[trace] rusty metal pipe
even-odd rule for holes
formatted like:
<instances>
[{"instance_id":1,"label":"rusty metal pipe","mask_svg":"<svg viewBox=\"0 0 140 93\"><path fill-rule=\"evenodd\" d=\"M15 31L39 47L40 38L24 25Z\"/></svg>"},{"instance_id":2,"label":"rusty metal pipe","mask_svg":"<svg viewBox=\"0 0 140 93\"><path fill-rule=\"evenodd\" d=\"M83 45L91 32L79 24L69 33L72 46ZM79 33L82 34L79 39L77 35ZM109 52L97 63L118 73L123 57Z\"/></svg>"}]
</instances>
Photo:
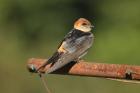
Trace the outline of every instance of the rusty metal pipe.
<instances>
[{"instance_id":1,"label":"rusty metal pipe","mask_svg":"<svg viewBox=\"0 0 140 93\"><path fill-rule=\"evenodd\" d=\"M85 76L96 77L100 77L113 78L131 80L140 80L140 66L128 65L113 64L97 63L81 61L80 61L76 63L75 62L71 62L71 63L56 71L52 73L49 74L55 74L72 75ZM36 69L40 67L46 60L47 59L40 59L33 58L29 59L29 60L27 64L27 67L30 72L35 73L34 69L33 71L33 66ZM45 68L45 69L39 71L43 72L47 71L48 68L49 70L50 65L47 65Z\"/></svg>"}]
</instances>

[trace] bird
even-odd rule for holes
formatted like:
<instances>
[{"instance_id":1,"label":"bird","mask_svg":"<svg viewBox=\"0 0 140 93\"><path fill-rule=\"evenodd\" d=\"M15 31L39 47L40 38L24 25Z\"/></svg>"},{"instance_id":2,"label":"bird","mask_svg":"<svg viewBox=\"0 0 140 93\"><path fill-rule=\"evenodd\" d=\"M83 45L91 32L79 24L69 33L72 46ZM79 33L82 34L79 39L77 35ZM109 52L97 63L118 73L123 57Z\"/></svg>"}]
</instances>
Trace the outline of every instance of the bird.
<instances>
[{"instance_id":1,"label":"bird","mask_svg":"<svg viewBox=\"0 0 140 93\"><path fill-rule=\"evenodd\" d=\"M66 35L59 45L56 51L45 63L40 66L37 70L38 72L40 69L44 69L46 65L50 64L51 62L51 67L45 72L47 73L51 73L63 67L67 64L73 61L77 61L76 62L84 56L88 51L88 50L92 45L94 40L94 36L92 32L91 31L94 26L91 23L91 22L84 18L79 18L79 19L75 21L73 29Z\"/></svg>"}]
</instances>

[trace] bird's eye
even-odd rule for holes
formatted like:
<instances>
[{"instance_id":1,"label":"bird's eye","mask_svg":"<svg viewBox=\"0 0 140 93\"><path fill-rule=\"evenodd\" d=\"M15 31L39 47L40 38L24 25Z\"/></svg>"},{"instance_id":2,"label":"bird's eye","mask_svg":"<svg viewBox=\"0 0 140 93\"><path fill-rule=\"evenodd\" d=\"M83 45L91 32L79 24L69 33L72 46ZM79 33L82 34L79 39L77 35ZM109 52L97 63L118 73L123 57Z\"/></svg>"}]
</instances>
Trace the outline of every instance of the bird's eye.
<instances>
[{"instance_id":1,"label":"bird's eye","mask_svg":"<svg viewBox=\"0 0 140 93\"><path fill-rule=\"evenodd\" d=\"M88 25L86 23L82 23L82 25Z\"/></svg>"}]
</instances>

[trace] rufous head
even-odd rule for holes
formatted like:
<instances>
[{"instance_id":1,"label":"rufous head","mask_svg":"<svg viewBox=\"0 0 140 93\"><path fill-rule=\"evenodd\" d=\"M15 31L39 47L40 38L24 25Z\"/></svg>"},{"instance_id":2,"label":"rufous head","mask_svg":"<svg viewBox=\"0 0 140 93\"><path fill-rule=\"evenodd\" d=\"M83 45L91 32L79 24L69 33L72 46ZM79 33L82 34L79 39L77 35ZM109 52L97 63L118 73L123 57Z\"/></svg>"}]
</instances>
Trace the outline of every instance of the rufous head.
<instances>
[{"instance_id":1,"label":"rufous head","mask_svg":"<svg viewBox=\"0 0 140 93\"><path fill-rule=\"evenodd\" d=\"M87 19L83 18L79 18L74 24L74 28L81 31L86 32L87 32L91 31L94 26L91 25L91 24Z\"/></svg>"}]
</instances>

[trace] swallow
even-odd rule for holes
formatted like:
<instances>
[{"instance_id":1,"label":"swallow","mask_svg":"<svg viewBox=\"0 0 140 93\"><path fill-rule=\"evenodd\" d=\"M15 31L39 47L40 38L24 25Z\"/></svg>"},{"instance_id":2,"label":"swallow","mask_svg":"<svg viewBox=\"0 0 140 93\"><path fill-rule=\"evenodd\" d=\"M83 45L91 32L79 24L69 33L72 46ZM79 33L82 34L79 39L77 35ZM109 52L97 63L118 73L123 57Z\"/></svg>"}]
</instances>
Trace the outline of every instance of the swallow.
<instances>
[{"instance_id":1,"label":"swallow","mask_svg":"<svg viewBox=\"0 0 140 93\"><path fill-rule=\"evenodd\" d=\"M80 59L87 53L89 48L92 46L93 42L94 36L91 31L94 26L92 25L91 25L90 21L86 20L88 19L83 18L79 18L74 24L74 28L66 35L60 44L57 50L44 64L40 66L37 70L38 72L41 69L45 68L45 66L51 63L51 67L46 71L46 73L50 73L57 70L61 68L67 64L73 61L76 61Z\"/></svg>"}]
</instances>

